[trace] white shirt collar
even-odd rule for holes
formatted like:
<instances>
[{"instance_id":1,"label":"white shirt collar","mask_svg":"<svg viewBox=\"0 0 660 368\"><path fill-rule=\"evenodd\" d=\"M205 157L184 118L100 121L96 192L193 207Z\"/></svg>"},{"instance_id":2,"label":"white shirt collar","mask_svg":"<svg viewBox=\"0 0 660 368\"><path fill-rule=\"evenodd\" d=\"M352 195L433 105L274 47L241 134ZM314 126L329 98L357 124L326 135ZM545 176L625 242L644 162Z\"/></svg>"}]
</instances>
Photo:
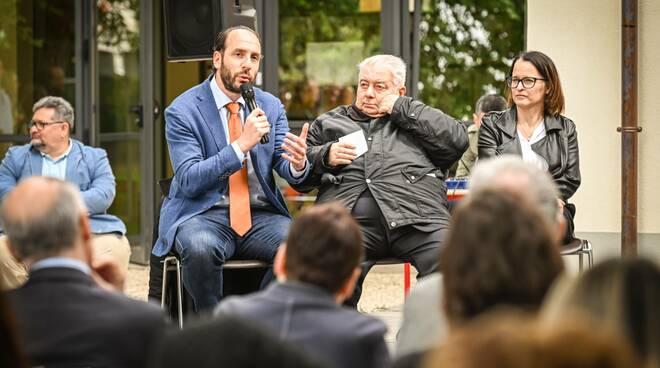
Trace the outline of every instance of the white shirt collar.
<instances>
[{"instance_id":1,"label":"white shirt collar","mask_svg":"<svg viewBox=\"0 0 660 368\"><path fill-rule=\"evenodd\" d=\"M213 96L218 110L226 107L224 106L233 101L218 87L218 85L216 82L215 76L213 76L210 81L210 85ZM235 102L238 102L242 108L245 104L243 97L242 96Z\"/></svg>"},{"instance_id":2,"label":"white shirt collar","mask_svg":"<svg viewBox=\"0 0 660 368\"><path fill-rule=\"evenodd\" d=\"M53 161L58 161L62 159L63 158L67 157L70 152L72 148L72 141L73 140L69 139L69 142L68 149L64 152L65 153L56 159L45 153L40 151L38 152L40 153L42 157L46 157L52 160Z\"/></svg>"}]
</instances>

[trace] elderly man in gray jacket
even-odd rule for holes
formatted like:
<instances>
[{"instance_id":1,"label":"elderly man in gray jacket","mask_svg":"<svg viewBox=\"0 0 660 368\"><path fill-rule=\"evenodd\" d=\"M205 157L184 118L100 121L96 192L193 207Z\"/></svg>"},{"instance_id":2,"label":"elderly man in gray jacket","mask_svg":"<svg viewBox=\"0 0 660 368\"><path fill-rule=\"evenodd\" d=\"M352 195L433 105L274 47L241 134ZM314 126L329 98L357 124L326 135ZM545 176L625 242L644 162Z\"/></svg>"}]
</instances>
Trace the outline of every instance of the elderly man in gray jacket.
<instances>
[{"instance_id":1,"label":"elderly man in gray jacket","mask_svg":"<svg viewBox=\"0 0 660 368\"><path fill-rule=\"evenodd\" d=\"M435 271L438 252L444 240L450 217L448 210L444 178L446 170L459 159L469 145L465 125L441 111L405 95L406 64L399 58L391 55L375 55L360 62L356 100L351 106L340 106L318 117L311 125L307 139L308 157L312 163L312 173L302 185L293 185L298 191L318 190L317 204L339 199L350 210L360 225L363 234L367 261L363 270L363 278L376 260L393 257L412 263L422 277ZM357 304L361 281L351 303ZM351 133L361 138L351 140L344 137Z\"/></svg>"}]
</instances>

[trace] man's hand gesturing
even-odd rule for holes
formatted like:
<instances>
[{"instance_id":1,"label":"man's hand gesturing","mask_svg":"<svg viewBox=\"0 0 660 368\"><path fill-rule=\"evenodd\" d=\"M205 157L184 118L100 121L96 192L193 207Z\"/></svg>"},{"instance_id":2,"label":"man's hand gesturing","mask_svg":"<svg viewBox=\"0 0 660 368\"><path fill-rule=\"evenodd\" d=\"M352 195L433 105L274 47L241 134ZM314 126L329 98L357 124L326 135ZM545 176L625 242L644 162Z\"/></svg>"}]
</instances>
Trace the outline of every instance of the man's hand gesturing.
<instances>
[{"instance_id":1,"label":"man's hand gesturing","mask_svg":"<svg viewBox=\"0 0 660 368\"><path fill-rule=\"evenodd\" d=\"M297 136L291 133L287 133L282 148L288 153L283 153L282 157L290 162L294 169L301 172L305 167L307 159L306 157L307 147L306 140L309 127L309 123L305 123L302 128L300 136Z\"/></svg>"}]
</instances>

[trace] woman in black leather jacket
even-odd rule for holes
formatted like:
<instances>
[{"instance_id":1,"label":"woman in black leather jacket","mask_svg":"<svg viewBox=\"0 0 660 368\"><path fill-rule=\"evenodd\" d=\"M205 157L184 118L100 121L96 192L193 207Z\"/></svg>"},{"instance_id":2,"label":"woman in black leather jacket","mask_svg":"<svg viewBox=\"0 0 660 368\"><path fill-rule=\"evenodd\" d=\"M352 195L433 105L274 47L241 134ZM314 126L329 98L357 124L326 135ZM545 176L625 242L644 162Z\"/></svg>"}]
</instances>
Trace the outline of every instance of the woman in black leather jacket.
<instances>
[{"instance_id":1,"label":"woman in black leather jacket","mask_svg":"<svg viewBox=\"0 0 660 368\"><path fill-rule=\"evenodd\" d=\"M580 184L579 155L577 135L574 122L560 114L564 111L564 99L558 73L554 64L548 56L540 52L531 51L523 53L513 60L509 75L506 79L508 103L511 109L489 114L483 117L478 143L478 158L482 159L503 154L513 154L522 156L523 160L534 164L543 169L548 170L554 179L560 194L558 202L566 219L567 229L564 242L567 243L573 240L575 206L568 203L568 199L573 196Z\"/></svg>"}]
</instances>

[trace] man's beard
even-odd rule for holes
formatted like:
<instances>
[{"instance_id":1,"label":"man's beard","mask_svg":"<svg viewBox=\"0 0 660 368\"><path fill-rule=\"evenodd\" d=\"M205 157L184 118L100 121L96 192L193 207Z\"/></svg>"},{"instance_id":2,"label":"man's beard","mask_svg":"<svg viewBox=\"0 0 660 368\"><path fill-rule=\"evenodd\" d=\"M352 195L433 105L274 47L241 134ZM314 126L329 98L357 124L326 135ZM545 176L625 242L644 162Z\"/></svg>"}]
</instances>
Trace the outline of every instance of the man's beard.
<instances>
[{"instance_id":1,"label":"man's beard","mask_svg":"<svg viewBox=\"0 0 660 368\"><path fill-rule=\"evenodd\" d=\"M32 140L31 138L30 144L32 147L40 151L45 147L45 145L42 140L37 138L33 138Z\"/></svg>"},{"instance_id":2,"label":"man's beard","mask_svg":"<svg viewBox=\"0 0 660 368\"><path fill-rule=\"evenodd\" d=\"M220 72L222 82L225 88L229 91L240 94L241 92L240 88L235 86L233 82L234 82L236 76L237 76L243 73L239 73L232 75L229 69L224 67L224 63L225 62L221 61L221 65ZM250 78L250 83L252 83L254 79Z\"/></svg>"}]
</instances>

